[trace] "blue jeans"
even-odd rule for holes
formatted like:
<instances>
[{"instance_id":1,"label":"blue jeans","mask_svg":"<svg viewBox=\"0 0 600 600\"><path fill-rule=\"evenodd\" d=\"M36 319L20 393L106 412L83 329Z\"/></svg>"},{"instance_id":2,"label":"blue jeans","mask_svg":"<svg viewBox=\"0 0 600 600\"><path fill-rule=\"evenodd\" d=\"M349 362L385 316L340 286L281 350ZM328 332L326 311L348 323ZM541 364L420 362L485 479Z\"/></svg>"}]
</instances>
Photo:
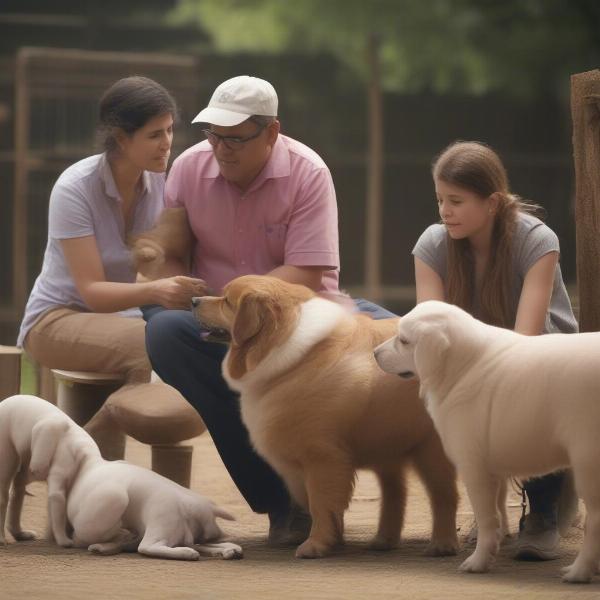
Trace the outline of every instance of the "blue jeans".
<instances>
[{"instance_id":1,"label":"blue jeans","mask_svg":"<svg viewBox=\"0 0 600 600\"><path fill-rule=\"evenodd\" d=\"M284 483L275 472L253 449L246 429L241 419L238 394L230 390L221 373L221 364L229 346L223 344L205 341L201 337L201 329L190 311L178 310L165 310L160 307L143 307L144 317L147 321L146 332L146 346L153 368L163 381L175 387L200 414L232 479L252 509L259 513L281 514L289 509L290 499ZM397 316L365 299L355 300L358 311L368 313L376 319Z\"/></svg>"}]
</instances>

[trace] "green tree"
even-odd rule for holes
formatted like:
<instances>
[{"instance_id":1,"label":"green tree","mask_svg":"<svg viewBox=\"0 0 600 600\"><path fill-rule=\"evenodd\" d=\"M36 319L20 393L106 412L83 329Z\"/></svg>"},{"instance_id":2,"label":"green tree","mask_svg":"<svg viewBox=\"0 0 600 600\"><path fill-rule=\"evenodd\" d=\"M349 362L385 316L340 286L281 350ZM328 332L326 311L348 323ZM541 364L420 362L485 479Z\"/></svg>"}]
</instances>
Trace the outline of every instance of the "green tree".
<instances>
[{"instance_id":1,"label":"green tree","mask_svg":"<svg viewBox=\"0 0 600 600\"><path fill-rule=\"evenodd\" d=\"M380 36L381 77L384 89L408 92L430 90L440 93L454 92L479 94L500 90L525 98L567 87L569 74L595 67L600 59L600 3L594 0L412 0L203 0L182 0L170 16L175 23L194 22L211 36L216 49L223 52L330 52L361 76L366 78L365 44L370 33Z\"/></svg>"}]
</instances>

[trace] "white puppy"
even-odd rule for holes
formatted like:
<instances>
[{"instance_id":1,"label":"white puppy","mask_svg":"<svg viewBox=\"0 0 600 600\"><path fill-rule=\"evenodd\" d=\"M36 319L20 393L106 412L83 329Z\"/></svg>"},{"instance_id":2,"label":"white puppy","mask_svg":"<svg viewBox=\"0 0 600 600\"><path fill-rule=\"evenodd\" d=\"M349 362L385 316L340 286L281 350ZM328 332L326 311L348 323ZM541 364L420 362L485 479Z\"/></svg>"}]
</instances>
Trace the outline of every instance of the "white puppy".
<instances>
[{"instance_id":1,"label":"white puppy","mask_svg":"<svg viewBox=\"0 0 600 600\"><path fill-rule=\"evenodd\" d=\"M108 462L100 458L81 469L69 494L67 508L68 519L73 528L74 543L76 547L87 547L92 552L106 555L126 551L137 551L145 555L162 558L185 560L197 560L201 554L229 559L242 557L242 548L236 544L218 541L224 536L216 523L216 517L233 521L233 517L207 499L149 470L121 461Z\"/></svg>"},{"instance_id":2,"label":"white puppy","mask_svg":"<svg viewBox=\"0 0 600 600\"><path fill-rule=\"evenodd\" d=\"M16 540L35 539L36 533L21 529L20 520L26 484L30 481L48 480L48 508L49 532L60 546L71 546L71 541L66 532L66 494L82 463L88 460L100 457L100 453L93 439L57 407L42 399L27 395L15 395L0 402L0 543L5 543L4 530L8 510L8 530ZM12 482L12 495L8 498Z\"/></svg>"},{"instance_id":3,"label":"white puppy","mask_svg":"<svg viewBox=\"0 0 600 600\"><path fill-rule=\"evenodd\" d=\"M497 552L499 526L496 502L500 482L512 475L523 477L538 476L572 466L577 491L586 504L587 514L586 531L582 549L573 564L564 569L564 581L588 583L598 567L600 556L600 437L600 333L523 336L512 331L486 325L455 306L435 301L421 303L399 321L397 336L375 349L376 360L385 371L405 377L416 375L420 378L420 391L449 457L455 464L466 486L479 528L476 550L459 568L469 572L486 572Z\"/></svg>"}]
</instances>

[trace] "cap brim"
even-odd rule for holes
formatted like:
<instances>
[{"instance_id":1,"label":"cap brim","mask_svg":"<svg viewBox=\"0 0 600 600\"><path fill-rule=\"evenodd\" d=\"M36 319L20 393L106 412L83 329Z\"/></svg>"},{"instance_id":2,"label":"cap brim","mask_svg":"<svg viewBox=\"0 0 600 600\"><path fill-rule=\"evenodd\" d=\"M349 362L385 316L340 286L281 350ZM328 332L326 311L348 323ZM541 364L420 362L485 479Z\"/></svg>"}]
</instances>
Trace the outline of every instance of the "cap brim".
<instances>
[{"instance_id":1,"label":"cap brim","mask_svg":"<svg viewBox=\"0 0 600 600\"><path fill-rule=\"evenodd\" d=\"M206 123L224 127L237 125L248 119L251 115L240 113L218 108L211 107L207 107L198 114L192 121L192 123Z\"/></svg>"}]
</instances>

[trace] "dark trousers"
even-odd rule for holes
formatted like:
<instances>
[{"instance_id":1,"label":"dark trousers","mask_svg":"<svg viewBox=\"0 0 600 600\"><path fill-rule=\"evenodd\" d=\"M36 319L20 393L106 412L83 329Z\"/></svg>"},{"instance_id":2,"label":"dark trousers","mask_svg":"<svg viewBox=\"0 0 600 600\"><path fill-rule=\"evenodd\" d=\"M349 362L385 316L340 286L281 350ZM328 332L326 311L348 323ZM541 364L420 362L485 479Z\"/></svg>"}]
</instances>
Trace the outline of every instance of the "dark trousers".
<instances>
[{"instance_id":1,"label":"dark trousers","mask_svg":"<svg viewBox=\"0 0 600 600\"><path fill-rule=\"evenodd\" d=\"M557 522L558 502L565 476L565 471L559 471L537 478L533 478L524 482L523 485L530 503L530 513L542 515L546 520L555 525Z\"/></svg>"},{"instance_id":2,"label":"dark trousers","mask_svg":"<svg viewBox=\"0 0 600 600\"><path fill-rule=\"evenodd\" d=\"M227 351L227 345L203 341L198 323L189 311L165 310L160 307L144 307L143 311L146 321L146 346L153 368L163 381L177 389L200 414L231 477L249 505L255 512L276 514L285 512L289 509L290 499L284 483L271 467L253 450L248 433L241 419L238 394L230 390L221 374L221 363ZM396 316L391 313L365 300L356 300L358 310L369 313L374 318L383 318Z\"/></svg>"}]
</instances>

